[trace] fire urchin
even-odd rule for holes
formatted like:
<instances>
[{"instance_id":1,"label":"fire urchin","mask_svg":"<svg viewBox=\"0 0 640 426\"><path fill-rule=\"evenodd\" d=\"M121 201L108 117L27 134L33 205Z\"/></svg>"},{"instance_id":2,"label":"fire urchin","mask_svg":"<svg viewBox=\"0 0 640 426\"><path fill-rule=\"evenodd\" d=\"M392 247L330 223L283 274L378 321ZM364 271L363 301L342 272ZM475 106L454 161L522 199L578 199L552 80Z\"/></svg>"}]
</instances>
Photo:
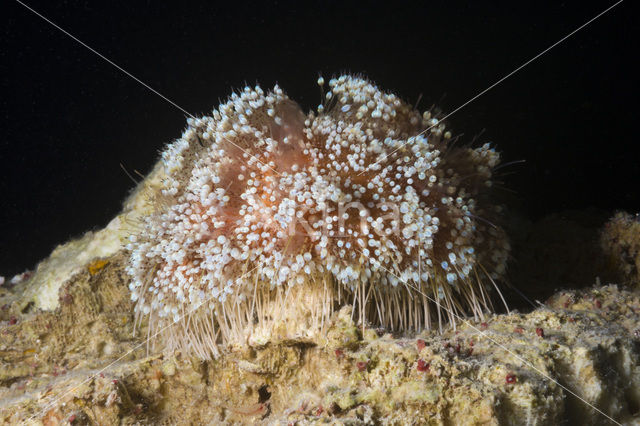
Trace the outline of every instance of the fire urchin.
<instances>
[{"instance_id":1,"label":"fire urchin","mask_svg":"<svg viewBox=\"0 0 640 426\"><path fill-rule=\"evenodd\" d=\"M128 244L130 287L138 316L148 316L150 334L159 334L166 348L192 351L204 358L218 355L220 344L263 342L273 337L309 337L321 331L335 308L349 303L360 322L368 321L393 330L426 329L462 314L480 317L491 308L490 294L498 277L503 273L509 248L504 232L494 224L499 218L499 209L491 204L492 171L499 162L499 155L487 145L475 149L453 145L443 123L426 111L423 115L393 94L384 93L369 81L352 75L330 80L323 105L307 115L277 87L265 94L260 87L243 89L208 116L188 120L188 126L181 138L169 145L162 154L165 177L160 195L153 199L155 211L144 218Z\"/></svg>"}]
</instances>

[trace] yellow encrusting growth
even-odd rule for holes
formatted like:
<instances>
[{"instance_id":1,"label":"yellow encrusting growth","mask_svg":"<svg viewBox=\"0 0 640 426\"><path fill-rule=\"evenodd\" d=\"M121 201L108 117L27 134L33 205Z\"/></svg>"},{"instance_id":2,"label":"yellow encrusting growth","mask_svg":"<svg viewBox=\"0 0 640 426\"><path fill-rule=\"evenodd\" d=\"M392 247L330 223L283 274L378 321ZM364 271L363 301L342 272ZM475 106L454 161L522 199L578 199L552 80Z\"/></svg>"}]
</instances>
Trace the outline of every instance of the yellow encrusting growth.
<instances>
[{"instance_id":1,"label":"yellow encrusting growth","mask_svg":"<svg viewBox=\"0 0 640 426\"><path fill-rule=\"evenodd\" d=\"M344 76L329 81L324 104L306 115L278 86L266 94L259 86L235 93L210 116L190 120L182 138L169 145L162 154L166 177L159 197L154 198L155 211L146 216L129 241L131 292L139 316L149 316L150 336L160 332L166 349L186 349L203 358L219 355L219 343L263 343L274 337L310 337L324 329L326 321L338 306L350 303L361 324L369 321L394 330L430 328L469 313L479 319L491 306L491 292L497 288L494 280L503 274L509 246L503 231L495 225L501 211L490 202L492 169L499 163L499 155L487 144L475 149L450 143L451 133L429 111L422 114L393 94L385 93L363 78Z\"/></svg>"},{"instance_id":2,"label":"yellow encrusting growth","mask_svg":"<svg viewBox=\"0 0 640 426\"><path fill-rule=\"evenodd\" d=\"M101 270L108 264L108 260L98 259L89 264L88 267L89 272L92 276L96 274Z\"/></svg>"}]
</instances>

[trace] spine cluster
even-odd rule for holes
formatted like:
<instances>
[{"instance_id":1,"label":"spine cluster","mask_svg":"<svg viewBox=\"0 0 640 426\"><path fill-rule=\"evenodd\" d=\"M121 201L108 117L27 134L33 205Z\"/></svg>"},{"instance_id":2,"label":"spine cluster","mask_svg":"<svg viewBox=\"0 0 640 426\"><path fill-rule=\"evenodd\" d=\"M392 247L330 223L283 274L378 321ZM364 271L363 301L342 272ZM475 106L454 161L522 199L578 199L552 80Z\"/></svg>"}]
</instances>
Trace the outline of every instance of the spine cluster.
<instances>
[{"instance_id":1,"label":"spine cluster","mask_svg":"<svg viewBox=\"0 0 640 426\"><path fill-rule=\"evenodd\" d=\"M421 114L393 94L385 93L366 80L349 75L329 80L324 102L316 112L305 113L276 86L271 92L249 87L235 94L209 116L188 120L188 127L180 139L169 145L161 155L166 175L160 197L154 201L156 211L147 216L128 244L130 288L139 313L148 317L152 327L163 327L167 346L192 350L204 357L217 354L219 342L262 341L277 333L300 335L319 331L332 311L342 303L351 303L360 319L398 330L431 327L433 319L470 313L480 317L490 305L490 284L503 273L509 247L503 231L495 225L500 211L490 201L492 171L499 162L499 155L487 145L475 149L450 145L451 132L428 112Z\"/></svg>"}]
</instances>

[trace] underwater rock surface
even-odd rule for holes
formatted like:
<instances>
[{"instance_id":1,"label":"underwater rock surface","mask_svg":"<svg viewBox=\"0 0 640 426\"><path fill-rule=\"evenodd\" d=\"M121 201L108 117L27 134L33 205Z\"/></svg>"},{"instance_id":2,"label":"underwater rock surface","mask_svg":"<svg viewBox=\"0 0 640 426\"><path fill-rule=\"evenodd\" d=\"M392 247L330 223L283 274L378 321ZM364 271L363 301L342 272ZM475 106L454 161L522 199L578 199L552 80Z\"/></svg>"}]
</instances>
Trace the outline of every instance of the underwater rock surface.
<instances>
[{"instance_id":1,"label":"underwater rock surface","mask_svg":"<svg viewBox=\"0 0 640 426\"><path fill-rule=\"evenodd\" d=\"M431 333L408 337L396 337L353 324L349 306L336 313L324 342L284 341L227 352L220 360L204 362L175 355L147 354L145 328L134 337L132 309L124 271L125 255L118 253L105 259L92 261L59 289L58 307L52 311L28 309L22 314L23 301L15 295L16 288L2 290L0 361L0 423L59 424L65 422L89 424L226 423L293 421L302 424L330 421L348 424L387 422L441 424L557 424L567 420L584 424L606 424L608 419L577 398L582 398L618 421L630 422L640 406L640 293L611 285L557 293L545 305L528 314L493 315L486 323L463 323L443 334Z\"/></svg>"},{"instance_id":2,"label":"underwater rock surface","mask_svg":"<svg viewBox=\"0 0 640 426\"><path fill-rule=\"evenodd\" d=\"M621 285L604 285L557 292L530 313L492 314L484 323L463 322L441 334L430 332L407 336L386 334L383 330L356 326L349 305L334 314L327 333L317 340L269 341L259 346L230 348L218 360L204 361L177 353L157 354L147 351L147 323L135 331L133 309L125 270L127 258L120 241L128 234L128 224L145 212L145 198L157 190L163 171L156 169L127 201L123 212L108 227L61 246L23 283L0 286L0 424L197 424L280 423L309 424L333 422L339 424L409 423L430 424L613 424L607 416L623 424L639 422L640 396L640 292L637 280L638 233L635 216L619 215L601 230L603 247L612 259L602 263L621 272Z\"/></svg>"}]
</instances>

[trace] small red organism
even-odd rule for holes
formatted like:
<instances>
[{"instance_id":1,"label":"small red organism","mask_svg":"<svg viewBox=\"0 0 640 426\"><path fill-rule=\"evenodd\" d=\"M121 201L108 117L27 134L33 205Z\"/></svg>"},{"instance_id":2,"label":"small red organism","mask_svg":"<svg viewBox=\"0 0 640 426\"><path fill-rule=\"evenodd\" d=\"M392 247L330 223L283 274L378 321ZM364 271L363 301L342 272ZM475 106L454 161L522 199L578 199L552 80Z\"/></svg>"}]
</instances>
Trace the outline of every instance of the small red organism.
<instances>
[{"instance_id":1,"label":"small red organism","mask_svg":"<svg viewBox=\"0 0 640 426\"><path fill-rule=\"evenodd\" d=\"M324 410L322 406L321 405L316 409L315 414L315 416L320 416L323 412Z\"/></svg>"},{"instance_id":2,"label":"small red organism","mask_svg":"<svg viewBox=\"0 0 640 426\"><path fill-rule=\"evenodd\" d=\"M362 372L366 370L367 369L368 361L358 361L356 364L356 368L357 366L358 370Z\"/></svg>"},{"instance_id":3,"label":"small red organism","mask_svg":"<svg viewBox=\"0 0 640 426\"><path fill-rule=\"evenodd\" d=\"M76 419L76 415L74 414L72 414L68 419L69 423L73 423Z\"/></svg>"},{"instance_id":4,"label":"small red organism","mask_svg":"<svg viewBox=\"0 0 640 426\"><path fill-rule=\"evenodd\" d=\"M519 334L523 334L524 330L522 327L517 326L517 327L514 328L514 332Z\"/></svg>"},{"instance_id":5,"label":"small red organism","mask_svg":"<svg viewBox=\"0 0 640 426\"><path fill-rule=\"evenodd\" d=\"M505 380L507 384L512 384L516 382L517 380L517 378L515 374L509 373L508 375L507 373Z\"/></svg>"},{"instance_id":6,"label":"small red organism","mask_svg":"<svg viewBox=\"0 0 640 426\"><path fill-rule=\"evenodd\" d=\"M482 322L480 325L481 329L486 329L488 328L488 324L486 322Z\"/></svg>"},{"instance_id":7,"label":"small red organism","mask_svg":"<svg viewBox=\"0 0 640 426\"><path fill-rule=\"evenodd\" d=\"M66 374L66 369L57 365L54 365L52 375L55 377Z\"/></svg>"},{"instance_id":8,"label":"small red organism","mask_svg":"<svg viewBox=\"0 0 640 426\"><path fill-rule=\"evenodd\" d=\"M469 343L470 346L474 346L474 341L472 340L470 340Z\"/></svg>"},{"instance_id":9,"label":"small red organism","mask_svg":"<svg viewBox=\"0 0 640 426\"><path fill-rule=\"evenodd\" d=\"M117 379L113 379L112 382L114 385L118 385L118 383L119 383Z\"/></svg>"},{"instance_id":10,"label":"small red organism","mask_svg":"<svg viewBox=\"0 0 640 426\"><path fill-rule=\"evenodd\" d=\"M72 294L67 291L63 291L65 292L60 296L60 300L62 304L67 305L69 305L73 303L74 299Z\"/></svg>"},{"instance_id":11,"label":"small red organism","mask_svg":"<svg viewBox=\"0 0 640 426\"><path fill-rule=\"evenodd\" d=\"M14 316L12 316L9 320L9 325L15 325L17 322L17 318Z\"/></svg>"},{"instance_id":12,"label":"small red organism","mask_svg":"<svg viewBox=\"0 0 640 426\"><path fill-rule=\"evenodd\" d=\"M431 365L422 359L418 359L416 368L417 368L418 371L423 372L429 371Z\"/></svg>"},{"instance_id":13,"label":"small red organism","mask_svg":"<svg viewBox=\"0 0 640 426\"><path fill-rule=\"evenodd\" d=\"M417 345L418 352L419 352L426 347L426 345L425 341L421 339L417 339L416 345Z\"/></svg>"},{"instance_id":14,"label":"small red organism","mask_svg":"<svg viewBox=\"0 0 640 426\"><path fill-rule=\"evenodd\" d=\"M538 327L537 329L536 327L536 333L538 336L543 338L544 336L544 332L543 328Z\"/></svg>"},{"instance_id":15,"label":"small red organism","mask_svg":"<svg viewBox=\"0 0 640 426\"><path fill-rule=\"evenodd\" d=\"M344 353L343 350L339 349L337 349L334 351L336 358L340 359L344 357Z\"/></svg>"},{"instance_id":16,"label":"small red organism","mask_svg":"<svg viewBox=\"0 0 640 426\"><path fill-rule=\"evenodd\" d=\"M599 299L595 299L594 304L594 306L598 309L600 309L602 306L602 304L600 300Z\"/></svg>"}]
</instances>

